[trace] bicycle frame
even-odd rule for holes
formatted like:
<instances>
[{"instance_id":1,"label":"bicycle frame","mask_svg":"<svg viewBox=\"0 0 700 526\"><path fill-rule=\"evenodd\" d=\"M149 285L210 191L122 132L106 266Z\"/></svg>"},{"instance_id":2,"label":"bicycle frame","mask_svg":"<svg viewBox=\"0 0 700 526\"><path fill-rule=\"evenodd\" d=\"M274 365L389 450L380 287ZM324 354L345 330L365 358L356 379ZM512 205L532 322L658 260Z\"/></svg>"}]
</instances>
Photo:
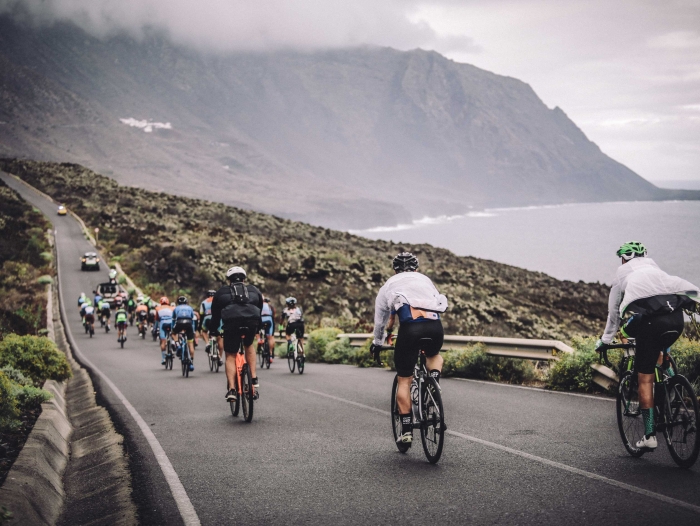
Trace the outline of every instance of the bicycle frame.
<instances>
[{"instance_id":1,"label":"bicycle frame","mask_svg":"<svg viewBox=\"0 0 700 526\"><path fill-rule=\"evenodd\" d=\"M419 394L423 392L423 385L428 374L426 366L426 357L425 352L421 350L419 357L419 363L415 365L414 369L413 378L416 387L415 394L418 404L412 403L412 407L414 424L414 428L420 428L425 421L420 418L423 413L423 400L421 395ZM431 398L434 406L437 405L435 400L430 390L425 390ZM414 384L412 381L411 390L411 397L413 402L414 392ZM441 391L441 386L437 384L438 389Z\"/></svg>"},{"instance_id":2,"label":"bicycle frame","mask_svg":"<svg viewBox=\"0 0 700 526\"><path fill-rule=\"evenodd\" d=\"M244 339L244 335L242 335L238 351L235 356L236 372L235 378L236 382L236 389L238 397L243 396L242 390L243 382L243 368L247 363L245 352ZM251 386L253 397L255 394L255 388L252 384Z\"/></svg>"}]
</instances>

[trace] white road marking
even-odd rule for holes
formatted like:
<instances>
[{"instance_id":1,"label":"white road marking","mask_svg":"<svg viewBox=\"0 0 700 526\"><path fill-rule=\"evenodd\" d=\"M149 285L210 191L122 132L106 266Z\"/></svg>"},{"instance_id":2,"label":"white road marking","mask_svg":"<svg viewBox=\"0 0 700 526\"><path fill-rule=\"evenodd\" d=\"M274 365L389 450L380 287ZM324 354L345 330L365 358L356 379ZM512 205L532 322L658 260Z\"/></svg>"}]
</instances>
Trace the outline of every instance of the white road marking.
<instances>
[{"instance_id":1,"label":"white road marking","mask_svg":"<svg viewBox=\"0 0 700 526\"><path fill-rule=\"evenodd\" d=\"M458 378L451 377L449 380L456 380L460 381L484 384L493 386L506 387L518 389L523 389L548 394L553 394L584 398L592 399L601 401L612 402L616 401L614 398L575 393L560 391L549 390L533 387L524 386L479 380L472 379Z\"/></svg>"},{"instance_id":2,"label":"white road marking","mask_svg":"<svg viewBox=\"0 0 700 526\"><path fill-rule=\"evenodd\" d=\"M571 473L641 495L700 514L700 506L699 506L628 484L577 468L508 447L472 436L447 429L446 433L484 446L493 449L501 451L551 467ZM390 416L390 412L329 394L309 389L304 391L364 409Z\"/></svg>"},{"instance_id":3,"label":"white road marking","mask_svg":"<svg viewBox=\"0 0 700 526\"><path fill-rule=\"evenodd\" d=\"M161 469L182 517L185 526L200 526L200 520L175 470L161 445L148 425L115 384L80 351L73 337L67 318L66 311L61 290L60 279L58 279L60 309L64 327L73 352L81 363L88 367L108 385L133 418L142 432L152 450ZM60 252L58 248L58 237L56 234L56 241L57 265L60 271Z\"/></svg>"}]
</instances>

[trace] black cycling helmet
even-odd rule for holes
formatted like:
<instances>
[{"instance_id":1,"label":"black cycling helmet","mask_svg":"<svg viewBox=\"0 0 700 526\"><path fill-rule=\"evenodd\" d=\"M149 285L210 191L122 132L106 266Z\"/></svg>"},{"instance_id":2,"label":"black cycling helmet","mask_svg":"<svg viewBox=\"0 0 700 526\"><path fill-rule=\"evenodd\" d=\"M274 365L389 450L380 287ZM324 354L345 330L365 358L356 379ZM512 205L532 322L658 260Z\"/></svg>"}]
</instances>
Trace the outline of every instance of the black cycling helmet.
<instances>
[{"instance_id":1,"label":"black cycling helmet","mask_svg":"<svg viewBox=\"0 0 700 526\"><path fill-rule=\"evenodd\" d=\"M212 289L207 291L207 297L210 297L215 295L217 291Z\"/></svg>"},{"instance_id":2,"label":"black cycling helmet","mask_svg":"<svg viewBox=\"0 0 700 526\"><path fill-rule=\"evenodd\" d=\"M188 299L184 296L181 296L177 298L177 304L179 305L183 305L188 303Z\"/></svg>"},{"instance_id":3,"label":"black cycling helmet","mask_svg":"<svg viewBox=\"0 0 700 526\"><path fill-rule=\"evenodd\" d=\"M417 270L419 265L418 260L416 256L409 252L402 252L394 258L392 263L393 269L397 272L413 271Z\"/></svg>"}]
</instances>

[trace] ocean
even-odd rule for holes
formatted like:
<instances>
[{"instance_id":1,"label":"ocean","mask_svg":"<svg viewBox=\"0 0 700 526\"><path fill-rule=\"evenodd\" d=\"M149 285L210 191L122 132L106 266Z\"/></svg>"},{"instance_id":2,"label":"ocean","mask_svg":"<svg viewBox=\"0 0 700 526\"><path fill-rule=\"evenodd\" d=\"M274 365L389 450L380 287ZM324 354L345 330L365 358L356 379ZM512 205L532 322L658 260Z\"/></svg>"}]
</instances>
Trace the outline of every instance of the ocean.
<instances>
[{"instance_id":1,"label":"ocean","mask_svg":"<svg viewBox=\"0 0 700 526\"><path fill-rule=\"evenodd\" d=\"M535 207L490 209L470 212L460 216L426 218L394 227L384 227L352 232L366 237L409 243L427 243L448 249L459 255L488 259L548 274L556 278L575 281L599 282L610 284L620 263L614 253L623 242L631 240L641 241L645 244L651 257L668 273L680 276L700 286L700 201L667 201L662 202L626 202L573 204Z\"/></svg>"}]
</instances>

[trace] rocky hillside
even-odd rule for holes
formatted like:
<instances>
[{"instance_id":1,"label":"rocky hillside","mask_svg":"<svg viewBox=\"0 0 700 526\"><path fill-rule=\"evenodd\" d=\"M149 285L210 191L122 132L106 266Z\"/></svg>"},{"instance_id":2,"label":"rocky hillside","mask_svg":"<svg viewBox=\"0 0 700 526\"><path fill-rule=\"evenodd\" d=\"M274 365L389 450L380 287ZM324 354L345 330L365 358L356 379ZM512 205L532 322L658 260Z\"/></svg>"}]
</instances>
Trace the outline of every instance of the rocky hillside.
<instances>
[{"instance_id":1,"label":"rocky hillside","mask_svg":"<svg viewBox=\"0 0 700 526\"><path fill-rule=\"evenodd\" d=\"M102 41L66 22L37 28L0 15L0 156L77 162L115 178L119 183L218 201L333 227L362 228L436 215L463 213L473 207L631 199L698 198L698 194L658 189L601 152L559 108L549 109L526 83L449 60L435 52L366 48L307 53L290 52L205 54L173 45L158 36L137 41L121 34Z\"/></svg>"},{"instance_id":2,"label":"rocky hillside","mask_svg":"<svg viewBox=\"0 0 700 526\"><path fill-rule=\"evenodd\" d=\"M567 339L574 334L598 334L606 316L607 287L603 285L560 281L546 275L472 257L459 257L448 251L427 245L402 245L373 240L208 201L191 199L124 186L78 165L0 159L0 169L16 175L60 201L80 215L90 227L100 227L100 239L111 254L120 260L123 267L151 293L184 293L198 297L210 286L220 282L229 266L239 264L246 268L252 279L279 307L285 295L297 296L311 325L326 323L342 326L348 330L368 330L372 324L374 299L381 284L392 274L391 259L400 250L411 250L418 255L422 269L450 299L450 309L445 318L447 333Z\"/></svg>"}]
</instances>

